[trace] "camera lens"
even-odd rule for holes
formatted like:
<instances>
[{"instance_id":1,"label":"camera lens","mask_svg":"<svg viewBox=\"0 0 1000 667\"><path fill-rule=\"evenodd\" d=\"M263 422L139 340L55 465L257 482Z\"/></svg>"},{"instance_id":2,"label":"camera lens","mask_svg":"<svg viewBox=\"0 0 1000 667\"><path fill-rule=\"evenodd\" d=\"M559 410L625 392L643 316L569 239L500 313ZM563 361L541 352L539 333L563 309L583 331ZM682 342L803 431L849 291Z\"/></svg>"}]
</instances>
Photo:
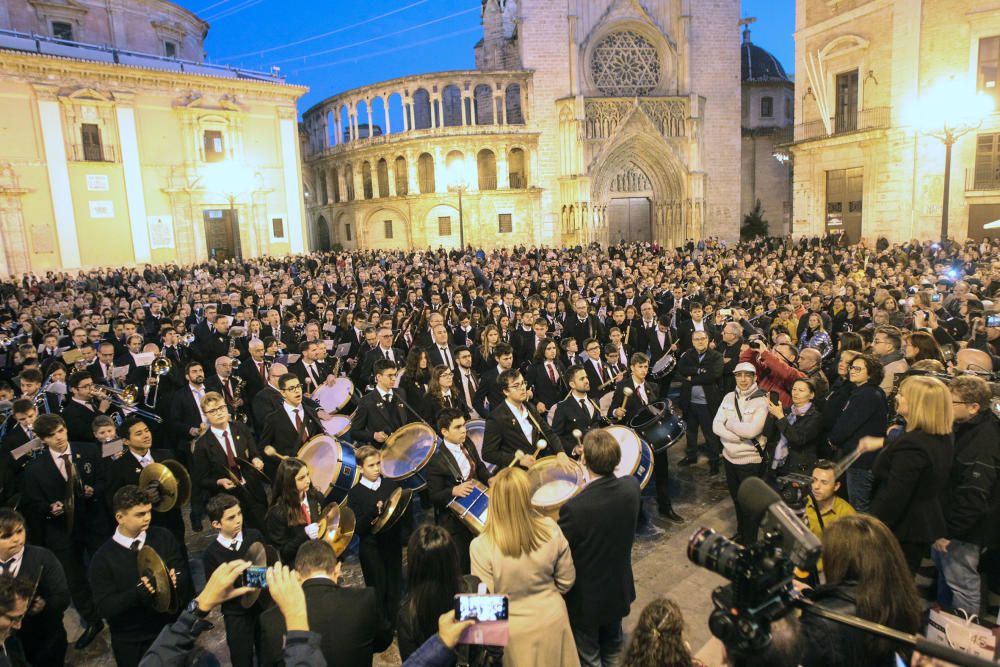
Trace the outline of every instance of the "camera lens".
<instances>
[{"instance_id":1,"label":"camera lens","mask_svg":"<svg viewBox=\"0 0 1000 667\"><path fill-rule=\"evenodd\" d=\"M732 580L738 576L740 570L738 566L745 551L744 547L709 528L701 528L689 540L687 552L690 560L694 563L726 578Z\"/></svg>"}]
</instances>

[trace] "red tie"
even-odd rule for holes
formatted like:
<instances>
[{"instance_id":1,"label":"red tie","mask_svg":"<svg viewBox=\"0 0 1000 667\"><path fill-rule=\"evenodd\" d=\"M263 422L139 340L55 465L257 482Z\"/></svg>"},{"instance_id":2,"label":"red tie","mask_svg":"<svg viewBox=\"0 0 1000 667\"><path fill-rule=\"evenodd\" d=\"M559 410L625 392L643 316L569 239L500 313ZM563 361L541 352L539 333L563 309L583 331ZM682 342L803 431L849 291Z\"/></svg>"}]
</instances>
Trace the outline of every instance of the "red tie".
<instances>
[{"instance_id":1,"label":"red tie","mask_svg":"<svg viewBox=\"0 0 1000 667\"><path fill-rule=\"evenodd\" d=\"M295 409L295 423L296 429L299 434L301 443L305 443L308 438L308 435L306 430L300 413L300 409Z\"/></svg>"},{"instance_id":2,"label":"red tie","mask_svg":"<svg viewBox=\"0 0 1000 667\"><path fill-rule=\"evenodd\" d=\"M556 384L557 380L555 372L553 365L550 362L547 366L550 381L554 384Z\"/></svg>"},{"instance_id":3,"label":"red tie","mask_svg":"<svg viewBox=\"0 0 1000 667\"><path fill-rule=\"evenodd\" d=\"M597 373L599 378L603 378L603 371L602 366L599 361L596 363L597 369Z\"/></svg>"},{"instance_id":4,"label":"red tie","mask_svg":"<svg viewBox=\"0 0 1000 667\"><path fill-rule=\"evenodd\" d=\"M311 513L309 509L308 499L304 499L302 503L302 510L307 524L312 524L311 517Z\"/></svg>"},{"instance_id":5,"label":"red tie","mask_svg":"<svg viewBox=\"0 0 1000 667\"><path fill-rule=\"evenodd\" d=\"M236 457L230 441L228 431L224 431L223 435L224 439L224 444L226 452L227 462L228 468L234 472L238 470L238 465Z\"/></svg>"},{"instance_id":6,"label":"red tie","mask_svg":"<svg viewBox=\"0 0 1000 667\"><path fill-rule=\"evenodd\" d=\"M258 367L259 373L262 379L266 381L266 375L263 362L259 362Z\"/></svg>"}]
</instances>

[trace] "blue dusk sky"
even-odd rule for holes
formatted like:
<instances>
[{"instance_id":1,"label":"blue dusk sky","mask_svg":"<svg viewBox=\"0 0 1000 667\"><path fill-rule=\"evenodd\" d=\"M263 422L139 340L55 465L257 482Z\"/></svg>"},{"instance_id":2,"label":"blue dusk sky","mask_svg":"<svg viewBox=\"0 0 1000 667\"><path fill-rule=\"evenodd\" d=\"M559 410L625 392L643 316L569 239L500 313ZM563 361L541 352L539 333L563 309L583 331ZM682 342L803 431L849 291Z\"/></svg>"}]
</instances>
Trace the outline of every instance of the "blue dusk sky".
<instances>
[{"instance_id":1,"label":"blue dusk sky","mask_svg":"<svg viewBox=\"0 0 1000 667\"><path fill-rule=\"evenodd\" d=\"M472 69L474 65L473 46L482 36L479 18L480 0L369 0L363 3L340 0L178 0L178 4L194 12L211 24L206 46L210 62L264 70L277 65L290 83L306 85L311 91L299 102L300 113L328 96L356 87L396 77L443 70ZM752 42L774 53L789 72L794 68L794 0L743 0L742 15L758 18L752 27ZM739 29L733 26L733 40L739 40Z\"/></svg>"}]
</instances>

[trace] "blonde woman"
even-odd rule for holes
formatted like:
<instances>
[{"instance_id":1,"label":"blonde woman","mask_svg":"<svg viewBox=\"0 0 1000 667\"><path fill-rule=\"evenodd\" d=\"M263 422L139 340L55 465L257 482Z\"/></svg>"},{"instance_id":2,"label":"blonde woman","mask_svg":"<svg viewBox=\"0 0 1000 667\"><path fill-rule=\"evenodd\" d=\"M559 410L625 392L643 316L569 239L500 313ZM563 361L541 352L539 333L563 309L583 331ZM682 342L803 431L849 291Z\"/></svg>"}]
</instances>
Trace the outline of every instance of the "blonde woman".
<instances>
[{"instance_id":1,"label":"blonde woman","mask_svg":"<svg viewBox=\"0 0 1000 667\"><path fill-rule=\"evenodd\" d=\"M478 577L492 593L510 595L509 642L504 651L503 664L507 667L576 667L580 664L563 596L574 584L576 575L568 543L557 523L534 510L530 502L531 492L527 473L519 468L505 468L491 480L490 509L484 532L472 542L470 548L472 574Z\"/></svg>"},{"instance_id":2,"label":"blonde woman","mask_svg":"<svg viewBox=\"0 0 1000 667\"><path fill-rule=\"evenodd\" d=\"M901 383L897 396L897 412L906 422L904 433L877 456L872 468L873 488L870 514L882 520L892 531L899 541L911 573L915 573L921 559L930 557L930 546L937 539L946 535L947 527L940 498L947 487L953 458L952 422L953 409L950 391L942 381L928 376L910 376ZM863 438L860 445L865 446L870 442L880 442L882 438Z\"/></svg>"}]
</instances>

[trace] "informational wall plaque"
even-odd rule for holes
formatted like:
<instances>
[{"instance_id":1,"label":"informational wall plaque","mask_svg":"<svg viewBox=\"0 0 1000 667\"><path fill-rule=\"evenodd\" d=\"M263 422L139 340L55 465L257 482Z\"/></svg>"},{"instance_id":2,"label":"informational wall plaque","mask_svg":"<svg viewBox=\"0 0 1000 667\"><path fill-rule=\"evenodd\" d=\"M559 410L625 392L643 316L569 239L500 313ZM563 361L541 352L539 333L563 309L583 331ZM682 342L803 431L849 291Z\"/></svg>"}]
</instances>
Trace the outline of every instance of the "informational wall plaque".
<instances>
[{"instance_id":1,"label":"informational wall plaque","mask_svg":"<svg viewBox=\"0 0 1000 667\"><path fill-rule=\"evenodd\" d=\"M110 200L93 200L89 201L90 217L95 219L104 218L114 218L114 203Z\"/></svg>"},{"instance_id":2,"label":"informational wall plaque","mask_svg":"<svg viewBox=\"0 0 1000 667\"><path fill-rule=\"evenodd\" d=\"M109 191L109 181L107 175L99 174L88 174L86 177L87 191Z\"/></svg>"},{"instance_id":3,"label":"informational wall plaque","mask_svg":"<svg viewBox=\"0 0 1000 667\"><path fill-rule=\"evenodd\" d=\"M172 216L148 216L148 222L150 245L151 249L167 249L175 247L175 241L172 220Z\"/></svg>"}]
</instances>

